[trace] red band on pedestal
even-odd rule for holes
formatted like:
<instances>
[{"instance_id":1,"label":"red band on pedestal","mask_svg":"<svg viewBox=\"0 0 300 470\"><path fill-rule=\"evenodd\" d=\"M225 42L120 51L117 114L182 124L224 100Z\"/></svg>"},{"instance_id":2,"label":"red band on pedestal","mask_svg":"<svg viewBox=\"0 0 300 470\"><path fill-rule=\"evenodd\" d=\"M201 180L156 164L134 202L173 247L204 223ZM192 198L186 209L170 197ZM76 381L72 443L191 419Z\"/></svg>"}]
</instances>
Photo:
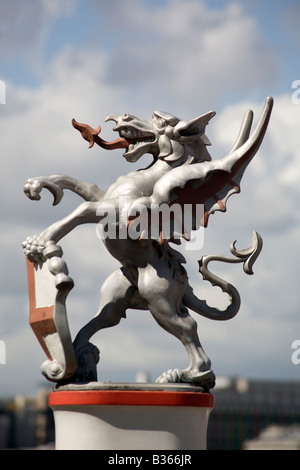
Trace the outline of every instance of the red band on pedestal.
<instances>
[{"instance_id":1,"label":"red band on pedestal","mask_svg":"<svg viewBox=\"0 0 300 470\"><path fill-rule=\"evenodd\" d=\"M51 392L49 395L49 406L80 405L96 405L151 406L185 406L213 408L214 404L214 396L208 393L196 392L160 391L114 390L88 390L84 391L63 391Z\"/></svg>"}]
</instances>

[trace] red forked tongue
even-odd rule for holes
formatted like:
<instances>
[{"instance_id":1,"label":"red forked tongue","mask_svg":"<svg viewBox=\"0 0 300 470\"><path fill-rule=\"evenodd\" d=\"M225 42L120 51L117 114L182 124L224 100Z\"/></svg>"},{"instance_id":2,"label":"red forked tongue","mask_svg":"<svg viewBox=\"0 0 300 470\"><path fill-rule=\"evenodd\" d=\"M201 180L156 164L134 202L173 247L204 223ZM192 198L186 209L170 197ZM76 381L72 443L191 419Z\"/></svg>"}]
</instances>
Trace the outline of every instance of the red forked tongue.
<instances>
[{"instance_id":1,"label":"red forked tongue","mask_svg":"<svg viewBox=\"0 0 300 470\"><path fill-rule=\"evenodd\" d=\"M93 129L90 125L78 123L75 119L72 119L72 124L75 129L79 130L83 138L89 142L89 148L91 148L95 143L105 149L110 150L122 148L128 148L130 141L123 138L119 138L113 141L109 142L104 141L98 134L101 132L101 125L97 129Z\"/></svg>"}]
</instances>

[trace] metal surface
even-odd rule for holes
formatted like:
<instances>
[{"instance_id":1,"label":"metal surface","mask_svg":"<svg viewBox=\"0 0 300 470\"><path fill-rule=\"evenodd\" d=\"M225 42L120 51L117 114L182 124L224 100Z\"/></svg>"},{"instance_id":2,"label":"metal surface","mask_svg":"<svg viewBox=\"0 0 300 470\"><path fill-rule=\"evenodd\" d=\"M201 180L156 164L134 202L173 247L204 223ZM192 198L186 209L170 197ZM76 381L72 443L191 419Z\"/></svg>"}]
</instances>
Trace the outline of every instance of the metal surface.
<instances>
[{"instance_id":1,"label":"metal surface","mask_svg":"<svg viewBox=\"0 0 300 470\"><path fill-rule=\"evenodd\" d=\"M80 224L99 223L103 225L102 237L104 244L112 256L120 262L121 267L106 280L101 289L101 302L97 315L79 331L73 344L77 360L77 375L71 380L81 382L97 379L93 375L98 358L97 352L89 340L97 331L118 324L129 308L149 310L158 324L181 341L188 353L190 362L185 370L174 369L165 372L156 380L160 383L190 383L207 389L214 388L215 380L210 361L199 341L196 322L188 312L188 308L209 318L220 320L231 318L239 311L239 295L234 287L213 275L207 268L208 262L213 259L230 263L243 262L245 273L252 274L252 266L262 247L261 237L255 231L250 247L244 251L231 248L233 258L221 256L201 259L200 268L202 275L214 285L218 285L229 294L230 304L223 312L209 306L194 295L184 268L184 257L172 247L171 243L180 244L182 238L188 240L192 231L208 226L209 216L216 211L226 212L226 202L231 195L239 192L241 179L247 166L259 149L267 128L273 104L272 98L267 98L261 116L255 129L250 136L253 114L251 110L246 112L237 140L230 154L213 162L206 148L210 143L205 134L205 128L215 113L211 112L187 122L167 113L155 112L151 120L141 119L131 115L113 115L106 118L116 123L115 131L119 132L120 138L110 143L99 138L100 126L97 130L73 120L73 125L89 143L90 148L95 143L106 149L125 148L124 156L128 162L136 161L147 152L153 155L153 162L149 167L118 178L104 194L94 183L86 183L65 175L32 178L27 181L24 188L26 195L33 200L39 199L41 190L45 187L54 194L54 205L61 201L65 188L80 195L85 201L67 217L51 225L39 234L28 238L23 244L26 257L33 263L45 263L44 249L49 241L56 243ZM162 208L169 208L166 221L156 217Z\"/></svg>"}]
</instances>

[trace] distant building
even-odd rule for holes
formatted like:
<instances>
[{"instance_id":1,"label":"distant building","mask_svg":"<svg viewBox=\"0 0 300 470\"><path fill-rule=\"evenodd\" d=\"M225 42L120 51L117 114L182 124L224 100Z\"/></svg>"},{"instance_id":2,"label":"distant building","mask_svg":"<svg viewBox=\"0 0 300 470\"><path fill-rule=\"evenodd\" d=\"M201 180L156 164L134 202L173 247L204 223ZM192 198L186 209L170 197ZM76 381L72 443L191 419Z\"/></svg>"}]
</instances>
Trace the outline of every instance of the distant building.
<instances>
[{"instance_id":1,"label":"distant building","mask_svg":"<svg viewBox=\"0 0 300 470\"><path fill-rule=\"evenodd\" d=\"M287 426L300 424L300 382L271 381L239 379L227 379L219 380L219 384L212 392L215 398L215 406L210 416L208 431L208 449L215 450L240 450L244 448L244 443L257 438L262 431L271 425L283 425Z\"/></svg>"},{"instance_id":2,"label":"distant building","mask_svg":"<svg viewBox=\"0 0 300 470\"><path fill-rule=\"evenodd\" d=\"M49 390L45 389L39 389L36 395L28 397L19 395L10 399L0 400L0 449L33 448L44 446L54 441L54 422L52 410L48 406L48 394Z\"/></svg>"},{"instance_id":3,"label":"distant building","mask_svg":"<svg viewBox=\"0 0 300 470\"><path fill-rule=\"evenodd\" d=\"M215 405L209 420L207 446L208 450L276 449L300 449L300 382L270 381L257 380L218 378L216 388L211 391L215 398ZM48 388L38 390L36 395L28 397L18 396L4 400L0 400L0 449L11 448L31 448L46 449L53 448L55 434L53 414L48 405ZM147 373L142 373L137 376L138 381L147 381L148 377Z\"/></svg>"},{"instance_id":4,"label":"distant building","mask_svg":"<svg viewBox=\"0 0 300 470\"><path fill-rule=\"evenodd\" d=\"M257 438L250 440L245 441L243 447L244 450L300 450L300 425L297 424L293 425L284 426L280 425L271 425L261 432Z\"/></svg>"}]
</instances>

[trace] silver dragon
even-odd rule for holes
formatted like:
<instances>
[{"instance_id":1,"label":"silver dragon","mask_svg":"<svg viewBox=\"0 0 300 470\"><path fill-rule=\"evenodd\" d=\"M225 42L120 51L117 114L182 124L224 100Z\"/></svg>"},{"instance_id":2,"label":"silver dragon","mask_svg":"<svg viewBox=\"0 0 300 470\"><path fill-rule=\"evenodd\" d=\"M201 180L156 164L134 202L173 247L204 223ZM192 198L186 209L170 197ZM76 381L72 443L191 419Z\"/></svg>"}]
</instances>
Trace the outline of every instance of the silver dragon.
<instances>
[{"instance_id":1,"label":"silver dragon","mask_svg":"<svg viewBox=\"0 0 300 470\"><path fill-rule=\"evenodd\" d=\"M204 256L199 263L199 269L205 279L218 286L229 295L229 305L223 310L212 307L195 295L183 265L186 259L170 245L180 243L180 236L188 240L190 235L182 224L172 225L173 231L166 236L163 227L159 227L159 236L144 236L144 232L136 239L118 236L121 230L130 228L136 221L142 206L148 215L151 207L160 207L165 204L171 208L175 205L192 207L191 224L188 231L196 230L201 226L207 227L209 216L216 211L226 211L226 202L231 195L239 192L241 179L247 166L259 149L267 128L273 104L272 98L268 97L257 125L251 135L253 115L251 110L246 111L235 145L225 157L213 161L207 149L210 142L205 134L206 126L215 113L210 112L191 120L182 120L168 113L155 111L151 120L141 119L129 114L108 116L107 120L116 122L114 130L119 133L119 138L112 142L106 142L99 136L100 126L96 129L73 120L73 126L80 131L91 148L95 143L108 150L124 148L124 157L129 162L135 162L146 153L153 155L153 162L146 168L120 177L104 192L92 183L87 183L65 175L42 176L28 179L23 190L30 199L39 200L41 189L46 188L54 195L54 204L59 204L66 189L75 192L85 200L71 214L47 228L39 234L27 238L23 243L24 252L32 263L43 263L45 249L49 243L56 243L80 224L101 223L108 208L114 207L118 213L120 198L126 199L126 221L118 214L116 226L116 236L102 238L110 254L120 262L121 267L110 275L101 288L100 304L98 312L78 333L73 343L78 363L77 378L84 379L84 356L91 347L90 338L99 330L117 325L126 314L127 309L149 310L160 326L180 340L186 349L190 362L185 370L174 369L166 371L156 381L160 383L182 382L199 385L205 389L214 388L215 380L210 361L199 341L196 322L189 313L188 308L209 319L226 320L236 315L240 306L240 296L235 287L208 271L208 263L213 260L235 263L243 263L245 273L252 274L252 267L262 247L262 238L254 231L250 246L244 250L238 250L233 243L231 249L232 256ZM196 205L203 207L201 220L197 220Z\"/></svg>"}]
</instances>

